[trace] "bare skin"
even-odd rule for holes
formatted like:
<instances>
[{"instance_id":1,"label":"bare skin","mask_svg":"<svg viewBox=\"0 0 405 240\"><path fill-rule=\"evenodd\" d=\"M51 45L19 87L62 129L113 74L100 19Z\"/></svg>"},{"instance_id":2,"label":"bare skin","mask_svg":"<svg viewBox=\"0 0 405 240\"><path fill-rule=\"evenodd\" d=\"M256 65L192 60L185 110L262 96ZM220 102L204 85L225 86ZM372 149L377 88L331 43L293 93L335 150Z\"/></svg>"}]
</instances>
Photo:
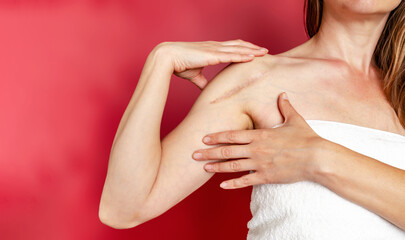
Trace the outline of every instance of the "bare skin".
<instances>
[{"instance_id":1,"label":"bare skin","mask_svg":"<svg viewBox=\"0 0 405 240\"><path fill-rule=\"evenodd\" d=\"M345 199L361 206L389 221L405 231L405 171L354 151L336 143L323 139L316 135L301 115L297 113L288 100L279 99L279 108L284 118L283 126L276 128L217 132L209 134L202 139L205 143L214 145L219 143L227 145L205 149L196 150L193 157L200 161L215 159L227 160L222 162L205 164L205 170L218 173L254 171L241 177L222 182L220 186L226 189L234 189L258 184L291 183L304 180L315 182L328 188ZM279 56L286 56L314 64L311 66L320 70L321 75L316 74L315 84L321 87L322 93L314 92L308 96L318 96L321 104L339 108L333 110L342 113L331 121L350 123L395 133L404 136L404 130L383 95L381 89L381 79L372 61L370 61L371 52L380 23L375 13L380 13L390 9L399 2L378 1L375 5L362 1L363 5L360 9L357 1L342 1L326 2L326 17L322 21L327 28L321 26L321 32L308 42ZM342 29L342 22L330 20L330 10L339 6L344 6L346 11L351 7L364 13L373 10L368 21L364 21L363 14L361 28L356 28L356 24L350 24ZM336 47L329 48L324 39ZM309 162L318 167L307 168ZM325 101L336 98L336 103ZM322 151L313 150L318 148L322 144ZM321 98L326 93L330 98ZM288 76L289 72L285 71L283 76ZM329 28L335 30L328 33ZM324 76L332 76L331 80ZM373 21L377 27L372 27ZM329 113L326 107L324 113ZM334 112L329 111L331 117ZM388 121L385 125L380 123Z\"/></svg>"},{"instance_id":2,"label":"bare skin","mask_svg":"<svg viewBox=\"0 0 405 240\"><path fill-rule=\"evenodd\" d=\"M277 97L282 92L287 92L292 105L306 119L322 119L349 123L405 135L405 131L401 126L394 111L384 97L381 88L380 79L371 61L371 56L387 15L397 1L379 1L386 5L374 5L368 9L370 17L358 21L353 17L351 22L340 22L331 17L338 15L335 4L330 6L330 16L325 14L325 24L319 36L288 52L276 56L256 54L253 60L248 58L226 57L203 44L167 44L162 48L156 48L148 58L133 96L120 123L111 152L109 166L101 200L99 214L102 222L114 228L128 228L136 226L162 214L201 186L213 176L202 168L207 163L195 161L191 157L194 150L206 147L201 140L205 135L214 132L229 130L240 130L258 128L270 128L284 121L277 107ZM170 77L173 72L177 75L190 80L203 90L190 112L180 124L161 141L159 133L162 114L166 99ZM205 78L200 74L202 67L218 63L219 55L223 62L245 62L231 64L220 73L207 85ZM314 165L303 166L302 171L312 172ZM346 16L352 16L357 10L345 12ZM325 1L325 4L346 2L342 1ZM262 77L255 79L258 73L265 73ZM349 5L355 9L356 4Z\"/></svg>"},{"instance_id":3,"label":"bare skin","mask_svg":"<svg viewBox=\"0 0 405 240\"><path fill-rule=\"evenodd\" d=\"M192 156L193 150L205 146L201 139L208 132L226 130L249 129L253 127L248 116L243 109L243 101L236 97L213 104L209 102L220 97L226 89L230 89L243 83L258 68L253 68L256 64L252 62L254 56L259 57L264 55L267 51L260 51L258 47L245 41L238 40L222 42L165 42L155 47L147 58L136 89L122 118L115 137L111 151L107 175L100 202L99 213L100 221L114 228L131 228L162 214L197 189L212 177L213 173L207 173L203 168L204 163L193 161ZM170 80L172 73L189 80L200 88L204 89L183 121L161 141L160 136L160 127L169 87ZM223 62L237 62L228 66L207 84L205 77L201 75L202 68L208 65L214 65Z\"/></svg>"},{"instance_id":4,"label":"bare skin","mask_svg":"<svg viewBox=\"0 0 405 240\"><path fill-rule=\"evenodd\" d=\"M310 181L320 184L346 199L384 218L405 231L405 170L390 165L362 154L336 143L320 137L286 99L282 99L285 93L279 96L278 105L284 119L283 124L276 128L226 131L208 134L202 141L208 145L225 144L217 147L197 150L193 155L194 159L201 161L220 159L225 161L207 164L203 167L209 172L220 173L249 171L249 173L234 179L229 179L221 183L220 187L226 189L236 189L255 185L268 184L278 184L293 183L301 181ZM316 167L307 167L311 164ZM402 135L392 135L400 137Z\"/></svg>"},{"instance_id":5,"label":"bare skin","mask_svg":"<svg viewBox=\"0 0 405 240\"><path fill-rule=\"evenodd\" d=\"M382 80L373 62L372 55L390 10L394 9L401 2L396 0L388 1L350 1L346 0L332 1L326 0L324 4L325 9L319 33L308 41L297 47L281 54L274 56L266 55L263 59L272 73L261 87L263 92L273 92L277 89L287 92L292 103L305 119L319 119L336 121L360 125L405 135L405 131L399 122L398 118L383 94L382 87ZM248 104L251 115L257 114L259 101L253 100L252 104ZM270 124L277 124L282 122L278 115ZM250 94L246 93L248 99L255 99L256 91ZM266 103L266 94L259 102Z\"/></svg>"},{"instance_id":6,"label":"bare skin","mask_svg":"<svg viewBox=\"0 0 405 240\"><path fill-rule=\"evenodd\" d=\"M256 74L248 78L241 84L233 88L226 92L221 96L210 102L212 104L217 103L221 101L229 98L237 94L244 89L251 86L253 84L262 80L267 76L271 75L272 73L271 71L268 71L264 72L259 72Z\"/></svg>"},{"instance_id":7,"label":"bare skin","mask_svg":"<svg viewBox=\"0 0 405 240\"><path fill-rule=\"evenodd\" d=\"M272 75L266 77L240 94L246 99L246 111L254 120L255 128L267 128L283 122L280 114L275 114L278 109L275 103L278 95L283 91L287 92L291 102L299 113L306 119L328 120L349 123L405 135L405 131L400 124L394 111L385 98L381 88L380 81L375 75L366 79L359 79L347 65L337 60L320 60L266 55L263 61L268 65ZM311 69L320 69L317 72ZM274 97L269 99L269 95Z\"/></svg>"}]
</instances>

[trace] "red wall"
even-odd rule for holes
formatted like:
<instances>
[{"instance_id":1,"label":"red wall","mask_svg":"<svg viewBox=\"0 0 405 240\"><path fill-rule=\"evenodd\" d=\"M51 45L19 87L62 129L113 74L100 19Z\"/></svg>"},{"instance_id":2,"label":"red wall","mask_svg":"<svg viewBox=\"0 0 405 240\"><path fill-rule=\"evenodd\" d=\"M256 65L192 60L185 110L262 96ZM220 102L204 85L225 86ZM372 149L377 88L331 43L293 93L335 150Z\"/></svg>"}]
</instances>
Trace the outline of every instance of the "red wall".
<instances>
[{"instance_id":1,"label":"red wall","mask_svg":"<svg viewBox=\"0 0 405 240\"><path fill-rule=\"evenodd\" d=\"M146 57L155 45L164 41L204 41L209 40L224 41L240 38L268 48L272 54L284 51L305 41L302 12L303 1L292 0L278 1L261 0L191 1L183 0L167 1L149 0L119 1L107 0L65 1L1 0L0 5L0 211L0 239L46 239L69 240L96 239L245 239L247 232L246 224L251 217L249 207L251 187L238 190L222 190L218 184L223 180L234 178L242 174L217 174L205 185L176 206L161 216L133 229L125 230L116 230L101 224L98 218L98 205L106 172L109 153L117 126L136 85ZM199 93L198 87L173 75L167 106L164 115L162 131L162 137L176 126L186 114ZM205 69L207 76L211 77L226 64Z\"/></svg>"}]
</instances>

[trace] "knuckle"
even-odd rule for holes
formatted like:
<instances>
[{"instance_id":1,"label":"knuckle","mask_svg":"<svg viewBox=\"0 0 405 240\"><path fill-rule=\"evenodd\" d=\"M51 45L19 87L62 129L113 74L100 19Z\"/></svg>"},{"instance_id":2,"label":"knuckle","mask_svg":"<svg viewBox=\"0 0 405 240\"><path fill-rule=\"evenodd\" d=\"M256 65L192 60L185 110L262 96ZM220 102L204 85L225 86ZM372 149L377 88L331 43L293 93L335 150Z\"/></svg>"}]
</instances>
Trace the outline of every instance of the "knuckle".
<instances>
[{"instance_id":1,"label":"knuckle","mask_svg":"<svg viewBox=\"0 0 405 240\"><path fill-rule=\"evenodd\" d=\"M242 184L240 184L240 179L235 179L232 181L233 187L238 187Z\"/></svg>"},{"instance_id":2,"label":"knuckle","mask_svg":"<svg viewBox=\"0 0 405 240\"><path fill-rule=\"evenodd\" d=\"M248 59L248 57L246 57L243 55L236 55L235 57L235 61L245 61L243 60Z\"/></svg>"},{"instance_id":3,"label":"knuckle","mask_svg":"<svg viewBox=\"0 0 405 240\"><path fill-rule=\"evenodd\" d=\"M235 61L240 60L240 55L233 53L229 53L228 56L230 60Z\"/></svg>"},{"instance_id":4,"label":"knuckle","mask_svg":"<svg viewBox=\"0 0 405 240\"><path fill-rule=\"evenodd\" d=\"M258 156L260 155L259 150L259 146L258 148L257 144L251 144L251 146L249 146L249 152L250 152L252 156Z\"/></svg>"},{"instance_id":5,"label":"knuckle","mask_svg":"<svg viewBox=\"0 0 405 240\"><path fill-rule=\"evenodd\" d=\"M218 56L215 58L217 63L225 63L230 61L230 59L232 59L231 55L227 53L223 53L223 55Z\"/></svg>"},{"instance_id":6,"label":"knuckle","mask_svg":"<svg viewBox=\"0 0 405 240\"><path fill-rule=\"evenodd\" d=\"M264 130L260 132L259 135L261 139L265 139L269 138L269 134L270 135L268 131Z\"/></svg>"},{"instance_id":7,"label":"knuckle","mask_svg":"<svg viewBox=\"0 0 405 240\"><path fill-rule=\"evenodd\" d=\"M254 150L257 154L262 155L267 155L268 153L268 149L266 148L262 145L259 145L255 146Z\"/></svg>"},{"instance_id":8,"label":"knuckle","mask_svg":"<svg viewBox=\"0 0 405 240\"><path fill-rule=\"evenodd\" d=\"M219 57L212 57L207 60L208 65L215 65L221 62L221 58Z\"/></svg>"},{"instance_id":9,"label":"knuckle","mask_svg":"<svg viewBox=\"0 0 405 240\"><path fill-rule=\"evenodd\" d=\"M273 169L275 166L275 162L274 164L273 158L268 159L270 160L265 161L265 165L266 169Z\"/></svg>"},{"instance_id":10,"label":"knuckle","mask_svg":"<svg viewBox=\"0 0 405 240\"><path fill-rule=\"evenodd\" d=\"M287 159L292 157L292 152L286 149L281 149L278 155L279 157L283 159Z\"/></svg>"},{"instance_id":11,"label":"knuckle","mask_svg":"<svg viewBox=\"0 0 405 240\"><path fill-rule=\"evenodd\" d=\"M226 137L227 139L230 143L234 143L236 140L236 134L233 132L229 132Z\"/></svg>"},{"instance_id":12,"label":"knuckle","mask_svg":"<svg viewBox=\"0 0 405 240\"><path fill-rule=\"evenodd\" d=\"M247 177L242 177L241 180L241 184L244 186L249 185L249 178Z\"/></svg>"},{"instance_id":13,"label":"knuckle","mask_svg":"<svg viewBox=\"0 0 405 240\"><path fill-rule=\"evenodd\" d=\"M240 168L240 163L237 161L234 161L230 162L230 169L234 171L236 171L240 170L241 166Z\"/></svg>"},{"instance_id":14,"label":"knuckle","mask_svg":"<svg viewBox=\"0 0 405 240\"><path fill-rule=\"evenodd\" d=\"M221 156L224 158L229 158L231 156L232 152L232 150L230 148L226 147L222 147L221 150Z\"/></svg>"},{"instance_id":15,"label":"knuckle","mask_svg":"<svg viewBox=\"0 0 405 240\"><path fill-rule=\"evenodd\" d=\"M263 179L265 183L271 183L272 182L272 178L271 174L267 173L265 174L263 174Z\"/></svg>"},{"instance_id":16,"label":"knuckle","mask_svg":"<svg viewBox=\"0 0 405 240\"><path fill-rule=\"evenodd\" d=\"M259 166L260 168L267 171L267 170L272 169L273 165L273 162L271 161L264 161L260 163Z\"/></svg>"}]
</instances>

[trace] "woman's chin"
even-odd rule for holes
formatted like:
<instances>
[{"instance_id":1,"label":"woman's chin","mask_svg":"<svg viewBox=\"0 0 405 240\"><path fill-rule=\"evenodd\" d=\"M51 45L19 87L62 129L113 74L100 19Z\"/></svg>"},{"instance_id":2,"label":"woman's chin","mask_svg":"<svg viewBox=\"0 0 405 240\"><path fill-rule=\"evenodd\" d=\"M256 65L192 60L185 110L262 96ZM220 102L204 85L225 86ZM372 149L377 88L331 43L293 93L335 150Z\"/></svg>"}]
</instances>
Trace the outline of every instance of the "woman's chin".
<instances>
[{"instance_id":1,"label":"woman's chin","mask_svg":"<svg viewBox=\"0 0 405 240\"><path fill-rule=\"evenodd\" d=\"M355 13L364 15L368 14L372 15L373 14L385 14L390 12L396 8L401 2L401 0L324 0L324 4L331 6L335 9L339 9L352 12L350 13Z\"/></svg>"}]
</instances>

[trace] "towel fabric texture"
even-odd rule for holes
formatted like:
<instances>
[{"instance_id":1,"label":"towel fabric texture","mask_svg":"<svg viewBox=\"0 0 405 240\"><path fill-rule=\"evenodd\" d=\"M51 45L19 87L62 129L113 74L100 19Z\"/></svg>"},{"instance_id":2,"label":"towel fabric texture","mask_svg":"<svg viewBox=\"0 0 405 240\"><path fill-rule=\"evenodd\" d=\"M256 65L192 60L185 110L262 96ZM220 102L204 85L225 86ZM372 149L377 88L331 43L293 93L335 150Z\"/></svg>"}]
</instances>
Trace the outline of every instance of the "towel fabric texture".
<instances>
[{"instance_id":1,"label":"towel fabric texture","mask_svg":"<svg viewBox=\"0 0 405 240\"><path fill-rule=\"evenodd\" d=\"M252 215L251 220L247 223L248 231L247 240L336 240L405 240L405 232L396 226L374 213L341 197L327 188L315 182L303 181L290 184L266 184L253 186L250 207ZM389 132L346 123L322 120L305 120L319 136L344 146L362 154L398 168L405 169L405 136ZM375 178L372 173L369 178ZM353 168L352 174L356 174Z\"/></svg>"}]
</instances>

